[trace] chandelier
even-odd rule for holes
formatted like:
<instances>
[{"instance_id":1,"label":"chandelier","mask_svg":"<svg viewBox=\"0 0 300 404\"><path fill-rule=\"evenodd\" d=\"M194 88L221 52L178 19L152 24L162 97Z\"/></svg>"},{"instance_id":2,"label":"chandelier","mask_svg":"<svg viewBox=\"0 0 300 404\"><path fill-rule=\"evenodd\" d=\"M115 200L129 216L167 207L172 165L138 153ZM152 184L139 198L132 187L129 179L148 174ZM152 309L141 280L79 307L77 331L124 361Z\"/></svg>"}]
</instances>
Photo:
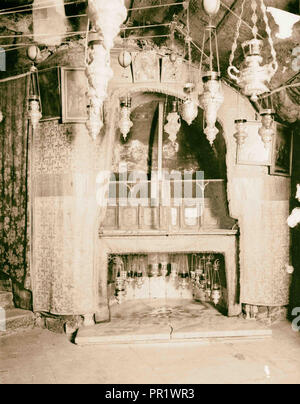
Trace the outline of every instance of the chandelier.
<instances>
[{"instance_id":1,"label":"chandelier","mask_svg":"<svg viewBox=\"0 0 300 404\"><path fill-rule=\"evenodd\" d=\"M242 43L242 47L245 59L245 67L239 70L233 65L235 55L238 45L238 39L240 34L240 30L242 22L242 17L244 12L245 0L242 2L242 10L240 18L238 22L234 41L232 46L232 50L229 62L228 73L231 79L233 79L241 88L244 94L251 97L252 101L257 102L259 95L269 91L267 85L271 80L278 68L277 57L272 38L267 13L267 9L263 0L259 0L263 17L266 27L266 32L268 36L268 40L271 48L272 62L262 66L263 58L261 55L263 45L263 41L258 39L258 29L257 24L258 20L257 11L257 0L251 0L251 5L253 12L252 18L253 26L252 32L253 34L253 39Z\"/></svg>"},{"instance_id":2,"label":"chandelier","mask_svg":"<svg viewBox=\"0 0 300 404\"><path fill-rule=\"evenodd\" d=\"M218 49L218 42L216 28L212 23L212 17L218 12L220 5L219 1L209 3L204 1L203 5L206 12L210 18L210 24L206 27L203 38L203 45L202 47L203 51L201 57L201 72L203 72L203 56L207 38L206 35L208 32L208 39L210 51L209 58L209 71L203 74L202 77L204 91L200 98L200 102L205 114L206 127L205 127L204 132L209 142L212 146L219 131L216 127L217 115L220 108L224 101L224 96L222 91L220 67ZM215 45L216 58L214 57L213 50L213 45Z\"/></svg>"}]
</instances>

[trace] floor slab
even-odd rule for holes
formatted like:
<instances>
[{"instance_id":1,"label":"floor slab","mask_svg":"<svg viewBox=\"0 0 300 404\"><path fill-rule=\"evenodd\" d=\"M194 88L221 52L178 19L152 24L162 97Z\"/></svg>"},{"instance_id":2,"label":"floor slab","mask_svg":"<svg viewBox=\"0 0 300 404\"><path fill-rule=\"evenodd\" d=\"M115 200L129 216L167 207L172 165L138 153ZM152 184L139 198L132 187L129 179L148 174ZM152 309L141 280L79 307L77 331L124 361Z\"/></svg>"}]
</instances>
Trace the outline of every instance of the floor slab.
<instances>
[{"instance_id":1,"label":"floor slab","mask_svg":"<svg viewBox=\"0 0 300 404\"><path fill-rule=\"evenodd\" d=\"M189 341L194 342L208 341L215 342L220 339L257 338L268 338L272 336L272 330L258 323L240 318L228 318L219 313L212 305L188 300L177 300L153 299L149 300L140 300L128 301L120 305L111 306L111 322L99 324L94 327L80 328L75 341L77 345L101 344L110 343L131 343L172 342L176 343Z\"/></svg>"}]
</instances>

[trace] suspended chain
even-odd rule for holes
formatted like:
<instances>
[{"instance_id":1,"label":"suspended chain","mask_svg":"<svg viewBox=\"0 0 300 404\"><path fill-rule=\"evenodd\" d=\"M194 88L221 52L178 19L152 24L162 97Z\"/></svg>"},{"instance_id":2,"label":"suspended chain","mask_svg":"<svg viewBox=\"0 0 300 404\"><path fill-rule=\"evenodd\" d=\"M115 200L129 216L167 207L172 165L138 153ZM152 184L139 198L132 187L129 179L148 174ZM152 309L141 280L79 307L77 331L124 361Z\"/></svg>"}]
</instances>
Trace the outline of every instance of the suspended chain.
<instances>
[{"instance_id":1,"label":"suspended chain","mask_svg":"<svg viewBox=\"0 0 300 404\"><path fill-rule=\"evenodd\" d=\"M238 40L240 32L241 25L242 23L242 19L244 12L245 0L243 0L242 5L240 18L239 18L236 30L235 35L234 41L232 46L232 50L229 61L229 66L232 66L234 61L235 55L236 50L238 46Z\"/></svg>"},{"instance_id":2,"label":"suspended chain","mask_svg":"<svg viewBox=\"0 0 300 404\"><path fill-rule=\"evenodd\" d=\"M263 0L261 0L261 8L263 13L263 17L265 22L266 27L266 31L268 35L268 39L270 44L271 50L272 60L273 58L272 64L274 72L274 75L277 70L278 70L278 66L276 50L275 51L274 43L272 37L272 33L270 27L268 18L267 13L267 9L265 5Z\"/></svg>"},{"instance_id":3,"label":"suspended chain","mask_svg":"<svg viewBox=\"0 0 300 404\"><path fill-rule=\"evenodd\" d=\"M255 39L257 39L258 31L257 24L258 20L257 13L257 1L255 0L251 0L251 5L253 12L252 21L254 25L253 26L252 32Z\"/></svg>"}]
</instances>

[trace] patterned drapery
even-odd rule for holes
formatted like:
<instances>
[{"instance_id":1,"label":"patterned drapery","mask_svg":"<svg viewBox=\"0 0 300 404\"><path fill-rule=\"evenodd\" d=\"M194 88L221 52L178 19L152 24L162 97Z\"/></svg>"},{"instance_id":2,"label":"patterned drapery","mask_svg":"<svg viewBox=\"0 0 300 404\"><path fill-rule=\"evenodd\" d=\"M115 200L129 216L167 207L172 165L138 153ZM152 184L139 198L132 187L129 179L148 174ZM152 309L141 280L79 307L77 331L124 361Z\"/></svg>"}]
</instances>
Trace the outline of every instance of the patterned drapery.
<instances>
[{"instance_id":1,"label":"patterned drapery","mask_svg":"<svg viewBox=\"0 0 300 404\"><path fill-rule=\"evenodd\" d=\"M29 146L28 123L26 114L27 108L27 85L28 81L26 76L0 83L0 108L4 118L0 126L0 190L1 194L0 201L0 271L8 275L16 282L27 288L29 287L29 239L28 178L28 154Z\"/></svg>"}]
</instances>

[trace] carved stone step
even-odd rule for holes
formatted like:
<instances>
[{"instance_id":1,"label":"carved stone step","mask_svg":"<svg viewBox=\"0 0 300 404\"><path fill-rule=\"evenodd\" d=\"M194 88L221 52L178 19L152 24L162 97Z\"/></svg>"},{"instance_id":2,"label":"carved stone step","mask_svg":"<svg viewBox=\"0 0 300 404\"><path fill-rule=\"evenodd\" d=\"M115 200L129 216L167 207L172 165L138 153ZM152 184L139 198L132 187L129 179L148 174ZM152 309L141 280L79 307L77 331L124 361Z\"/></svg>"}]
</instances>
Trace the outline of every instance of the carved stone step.
<instances>
[{"instance_id":1,"label":"carved stone step","mask_svg":"<svg viewBox=\"0 0 300 404\"><path fill-rule=\"evenodd\" d=\"M33 328L35 323L35 318L34 313L29 311L17 309L10 309L6 310L0 310L0 337L4 336L12 332L14 332L20 329L29 328Z\"/></svg>"},{"instance_id":2,"label":"carved stone step","mask_svg":"<svg viewBox=\"0 0 300 404\"><path fill-rule=\"evenodd\" d=\"M13 295L11 292L1 291L0 292L0 307L4 309L13 309L14 307L13 299Z\"/></svg>"}]
</instances>

